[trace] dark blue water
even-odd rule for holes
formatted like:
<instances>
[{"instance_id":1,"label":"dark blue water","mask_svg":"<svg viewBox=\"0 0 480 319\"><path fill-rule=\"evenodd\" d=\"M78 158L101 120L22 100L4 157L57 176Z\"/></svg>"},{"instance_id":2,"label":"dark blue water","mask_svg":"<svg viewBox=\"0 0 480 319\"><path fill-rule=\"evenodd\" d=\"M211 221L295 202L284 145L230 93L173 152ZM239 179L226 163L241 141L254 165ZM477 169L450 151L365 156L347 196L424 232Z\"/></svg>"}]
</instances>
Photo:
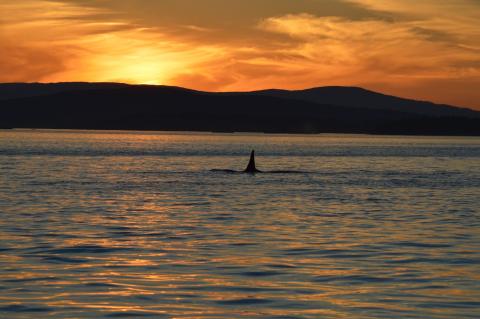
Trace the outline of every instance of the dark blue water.
<instances>
[{"instance_id":1,"label":"dark blue water","mask_svg":"<svg viewBox=\"0 0 480 319\"><path fill-rule=\"evenodd\" d=\"M54 131L0 131L0 318L423 318L480 318L480 138L450 138L348 136L293 136ZM268 171L297 171L292 173L246 175L210 171L214 169L243 170L252 147L257 151L257 168Z\"/></svg>"}]
</instances>

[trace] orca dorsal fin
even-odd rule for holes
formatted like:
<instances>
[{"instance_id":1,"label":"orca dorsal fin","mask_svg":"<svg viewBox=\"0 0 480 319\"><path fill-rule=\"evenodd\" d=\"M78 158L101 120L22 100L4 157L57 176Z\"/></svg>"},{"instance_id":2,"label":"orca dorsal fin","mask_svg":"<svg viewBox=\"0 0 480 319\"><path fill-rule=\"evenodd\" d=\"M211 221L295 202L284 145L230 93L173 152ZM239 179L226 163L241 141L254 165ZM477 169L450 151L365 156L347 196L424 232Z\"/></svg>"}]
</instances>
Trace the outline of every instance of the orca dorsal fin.
<instances>
[{"instance_id":1,"label":"orca dorsal fin","mask_svg":"<svg viewBox=\"0 0 480 319\"><path fill-rule=\"evenodd\" d=\"M260 171L256 169L255 160L255 152L253 149L250 156L250 160L247 167L244 172L249 173L253 173L258 172Z\"/></svg>"}]
</instances>

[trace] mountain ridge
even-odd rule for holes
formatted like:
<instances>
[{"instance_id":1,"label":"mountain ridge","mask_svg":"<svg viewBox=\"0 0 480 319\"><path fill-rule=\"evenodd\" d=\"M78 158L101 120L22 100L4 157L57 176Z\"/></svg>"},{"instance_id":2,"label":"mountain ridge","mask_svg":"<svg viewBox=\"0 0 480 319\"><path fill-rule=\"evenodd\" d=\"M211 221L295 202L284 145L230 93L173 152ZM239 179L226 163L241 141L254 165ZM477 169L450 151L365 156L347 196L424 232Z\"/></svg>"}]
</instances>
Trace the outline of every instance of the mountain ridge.
<instances>
[{"instance_id":1,"label":"mountain ridge","mask_svg":"<svg viewBox=\"0 0 480 319\"><path fill-rule=\"evenodd\" d=\"M51 84L0 84L0 127L9 128L13 127L99 129L164 130L214 131L225 132L322 133L412 134L439 135L480 135L480 113L472 110L415 101L389 96L359 88L327 87L294 91L280 90L268 90L248 92L205 92L170 86L132 85L117 83L97 83L76 82ZM365 92L362 100L352 92ZM8 88L16 90L5 93Z\"/></svg>"},{"instance_id":2,"label":"mountain ridge","mask_svg":"<svg viewBox=\"0 0 480 319\"><path fill-rule=\"evenodd\" d=\"M257 91L258 94L263 94L272 96L296 98L297 99L319 103L321 102L329 104L378 109L385 109L427 115L453 115L457 111L463 112L465 115L478 116L479 112L469 108L455 106L444 104L439 104L431 102L404 98L373 91L358 87L329 86L317 87L300 90L284 90L274 89Z\"/></svg>"},{"instance_id":3,"label":"mountain ridge","mask_svg":"<svg viewBox=\"0 0 480 319\"><path fill-rule=\"evenodd\" d=\"M326 86L312 87L298 90L280 89L275 88L249 91L236 91L226 92L202 91L178 86L164 85L140 84L131 84L116 82L60 82L48 83L34 82L30 83L16 82L10 83L0 83L0 101L8 99L40 95L44 95L66 91L114 88L138 87L168 88L208 94L299 94L312 92L316 93L327 90L349 91L350 94L355 91L367 94L379 96L417 103L426 103L437 106L448 107L476 112L471 108L432 102L423 100L410 99L371 90L356 86ZM33 87L46 88L44 93L34 94L22 90ZM50 86L54 90L48 90ZM57 91L53 87L58 87ZM22 91L19 95L18 91Z\"/></svg>"},{"instance_id":4,"label":"mountain ridge","mask_svg":"<svg viewBox=\"0 0 480 319\"><path fill-rule=\"evenodd\" d=\"M431 106L443 108L452 108L462 110L468 112L480 113L480 112L467 107L463 107L445 104L440 104L427 101L404 98L375 91L355 86L329 86L313 87L299 90L279 89L274 88L261 90L247 91L216 92L210 91L202 91L178 86L139 84L131 84L112 82L67 82L45 83L36 82L30 83L0 83L0 100L14 99L18 98L53 94L68 91L109 89L114 88L139 87L164 88L175 89L206 94L225 94L229 95L252 94L264 95L303 100L323 104L328 104L361 107L373 107L364 103L358 106L354 103L339 102L339 96L344 95L349 95L361 93L367 96L374 96L406 103L427 104ZM332 90L335 90L335 96L324 96L328 94L332 95ZM319 93L324 94L316 99L313 95L319 95ZM373 108L381 109L377 104ZM303 97L300 95L310 95ZM324 99L328 97L328 101Z\"/></svg>"}]
</instances>

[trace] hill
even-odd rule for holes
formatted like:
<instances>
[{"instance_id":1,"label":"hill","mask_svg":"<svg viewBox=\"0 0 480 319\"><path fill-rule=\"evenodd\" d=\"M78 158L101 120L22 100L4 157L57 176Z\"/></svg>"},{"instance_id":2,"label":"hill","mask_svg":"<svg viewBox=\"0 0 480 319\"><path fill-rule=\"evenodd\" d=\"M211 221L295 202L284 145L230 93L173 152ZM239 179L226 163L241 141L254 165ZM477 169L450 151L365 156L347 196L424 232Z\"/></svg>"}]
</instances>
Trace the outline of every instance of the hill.
<instances>
[{"instance_id":1,"label":"hill","mask_svg":"<svg viewBox=\"0 0 480 319\"><path fill-rule=\"evenodd\" d=\"M310 89L293 91L281 90L270 90L258 91L257 93L262 95L294 99L318 103L348 106L352 107L367 108L381 110L386 110L403 112L431 116L455 116L478 117L480 113L469 109L456 107L447 105L435 104L430 102L407 99L383 94L356 87L320 87Z\"/></svg>"},{"instance_id":2,"label":"hill","mask_svg":"<svg viewBox=\"0 0 480 319\"><path fill-rule=\"evenodd\" d=\"M0 84L0 127L96 129L175 130L227 132L321 133L417 134L430 135L480 135L480 112L448 106L444 106L392 97L357 88L328 87L297 91L272 90L236 93L210 93L175 87L159 86L129 85L112 83L61 83L57 84Z\"/></svg>"}]
</instances>

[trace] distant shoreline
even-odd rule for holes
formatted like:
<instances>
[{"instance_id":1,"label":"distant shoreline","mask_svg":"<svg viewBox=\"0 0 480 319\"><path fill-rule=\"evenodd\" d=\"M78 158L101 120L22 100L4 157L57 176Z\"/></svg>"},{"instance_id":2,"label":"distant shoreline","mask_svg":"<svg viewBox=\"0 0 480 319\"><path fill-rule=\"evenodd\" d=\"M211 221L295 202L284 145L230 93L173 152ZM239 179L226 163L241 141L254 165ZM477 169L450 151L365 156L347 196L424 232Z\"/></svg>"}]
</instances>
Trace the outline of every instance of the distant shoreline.
<instances>
[{"instance_id":1,"label":"distant shoreline","mask_svg":"<svg viewBox=\"0 0 480 319\"><path fill-rule=\"evenodd\" d=\"M226 132L204 131L167 130L155 130L103 129L50 128L0 128L0 131L34 132L44 133L51 132L79 133L78 132L107 134L114 133L134 134L136 133L141 134L145 133L152 134L187 135L213 135L236 136L270 136L274 137L281 136L291 136L314 137L322 136L343 137L407 137L442 138L456 137L475 138L480 138L480 135L432 135L410 134L379 134L357 133L305 133L285 133L263 132Z\"/></svg>"}]
</instances>

